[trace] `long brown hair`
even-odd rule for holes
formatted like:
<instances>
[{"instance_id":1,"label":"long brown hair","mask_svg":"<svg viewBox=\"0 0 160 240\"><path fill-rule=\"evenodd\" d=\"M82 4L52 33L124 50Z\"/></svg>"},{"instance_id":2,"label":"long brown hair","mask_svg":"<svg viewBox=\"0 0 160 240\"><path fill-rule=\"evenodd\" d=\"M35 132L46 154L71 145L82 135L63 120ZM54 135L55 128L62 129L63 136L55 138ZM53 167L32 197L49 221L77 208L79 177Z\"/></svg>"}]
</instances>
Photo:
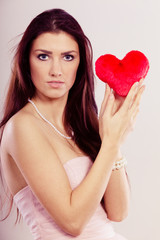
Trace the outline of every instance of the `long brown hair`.
<instances>
[{"instance_id":1,"label":"long brown hair","mask_svg":"<svg viewBox=\"0 0 160 240\"><path fill-rule=\"evenodd\" d=\"M97 114L97 108L94 96L94 77L92 61L93 56L91 44L78 23L72 16L65 11L60 9L51 9L43 12L33 19L25 31L16 51L14 59L14 67L12 72L10 84L4 107L4 115L0 123L1 133L0 141L1 141L4 127L8 120L16 113L25 106L28 101L28 98L32 98L35 93L35 86L34 86L31 78L29 62L29 56L32 43L40 34L47 32L54 32L63 31L73 36L78 43L80 55L80 61L75 82L69 93L68 99L65 110L64 121L65 128L68 133L72 130L74 134L73 138L76 143L83 152L90 156L93 161L96 157L100 147L101 142L99 134Z\"/></svg>"}]
</instances>

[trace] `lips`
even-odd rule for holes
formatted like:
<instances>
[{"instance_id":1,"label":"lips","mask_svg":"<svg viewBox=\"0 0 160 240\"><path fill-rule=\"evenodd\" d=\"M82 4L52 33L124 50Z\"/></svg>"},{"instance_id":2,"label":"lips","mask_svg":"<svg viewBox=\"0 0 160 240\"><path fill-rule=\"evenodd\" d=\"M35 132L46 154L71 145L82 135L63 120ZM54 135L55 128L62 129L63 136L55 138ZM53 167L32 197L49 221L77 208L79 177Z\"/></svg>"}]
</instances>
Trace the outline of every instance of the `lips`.
<instances>
[{"instance_id":1,"label":"lips","mask_svg":"<svg viewBox=\"0 0 160 240\"><path fill-rule=\"evenodd\" d=\"M58 81L54 80L56 81L51 81L47 82L50 87L55 88L59 88L63 86L64 84L64 82L62 81Z\"/></svg>"}]
</instances>

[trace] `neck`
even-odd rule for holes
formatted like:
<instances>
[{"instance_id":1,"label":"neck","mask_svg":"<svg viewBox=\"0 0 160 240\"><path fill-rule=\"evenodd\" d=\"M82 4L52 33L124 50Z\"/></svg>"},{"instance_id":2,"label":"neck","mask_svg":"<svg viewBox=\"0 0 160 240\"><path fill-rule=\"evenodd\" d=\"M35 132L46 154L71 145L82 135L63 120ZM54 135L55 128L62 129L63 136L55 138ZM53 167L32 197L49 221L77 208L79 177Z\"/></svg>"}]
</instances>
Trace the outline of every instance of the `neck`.
<instances>
[{"instance_id":1,"label":"neck","mask_svg":"<svg viewBox=\"0 0 160 240\"><path fill-rule=\"evenodd\" d=\"M61 129L65 128L64 127L64 120L63 122L64 116L64 110L66 105L67 99L65 98L53 99L47 98L44 99L37 97L32 98L32 99L41 113L43 114L45 118L54 123L54 124Z\"/></svg>"}]
</instances>

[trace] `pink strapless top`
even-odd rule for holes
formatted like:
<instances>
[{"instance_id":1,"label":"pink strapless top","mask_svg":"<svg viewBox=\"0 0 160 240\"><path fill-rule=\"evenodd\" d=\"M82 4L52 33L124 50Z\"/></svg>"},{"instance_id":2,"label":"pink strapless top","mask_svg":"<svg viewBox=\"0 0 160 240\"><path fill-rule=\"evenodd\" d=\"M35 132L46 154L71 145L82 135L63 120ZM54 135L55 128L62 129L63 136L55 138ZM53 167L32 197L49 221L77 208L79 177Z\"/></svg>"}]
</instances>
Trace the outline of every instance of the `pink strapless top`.
<instances>
[{"instance_id":1,"label":"pink strapless top","mask_svg":"<svg viewBox=\"0 0 160 240\"><path fill-rule=\"evenodd\" d=\"M100 203L94 214L86 226L84 230L80 235L76 237L72 237L72 236L62 231L59 227L54 221L36 197L31 190L29 186L27 186L21 190L14 196L14 200L22 216L29 228L35 240L64 240L68 239L85 240L109 240L107 239L114 240L126 240L122 236L115 234L111 222L107 218L107 216ZM87 174L89 170L92 165L92 162L89 157L84 156L82 157L78 157L70 160L64 164L64 167L69 179L72 189L76 188L82 181Z\"/></svg>"}]
</instances>

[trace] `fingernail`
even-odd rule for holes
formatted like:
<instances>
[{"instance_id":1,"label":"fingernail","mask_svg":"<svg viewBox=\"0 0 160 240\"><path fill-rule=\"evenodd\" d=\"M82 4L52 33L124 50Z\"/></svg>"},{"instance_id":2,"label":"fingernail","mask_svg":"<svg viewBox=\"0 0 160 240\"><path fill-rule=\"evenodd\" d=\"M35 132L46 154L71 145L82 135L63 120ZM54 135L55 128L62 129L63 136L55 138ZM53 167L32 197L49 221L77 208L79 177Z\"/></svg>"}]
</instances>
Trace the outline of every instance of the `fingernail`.
<instances>
[{"instance_id":1,"label":"fingernail","mask_svg":"<svg viewBox=\"0 0 160 240\"><path fill-rule=\"evenodd\" d=\"M139 82L136 82L135 85L136 89L139 85Z\"/></svg>"},{"instance_id":2,"label":"fingernail","mask_svg":"<svg viewBox=\"0 0 160 240\"><path fill-rule=\"evenodd\" d=\"M144 84L142 87L142 91L144 91L146 87Z\"/></svg>"},{"instance_id":3,"label":"fingernail","mask_svg":"<svg viewBox=\"0 0 160 240\"><path fill-rule=\"evenodd\" d=\"M112 99L113 99L113 93L111 91L109 98Z\"/></svg>"}]
</instances>

